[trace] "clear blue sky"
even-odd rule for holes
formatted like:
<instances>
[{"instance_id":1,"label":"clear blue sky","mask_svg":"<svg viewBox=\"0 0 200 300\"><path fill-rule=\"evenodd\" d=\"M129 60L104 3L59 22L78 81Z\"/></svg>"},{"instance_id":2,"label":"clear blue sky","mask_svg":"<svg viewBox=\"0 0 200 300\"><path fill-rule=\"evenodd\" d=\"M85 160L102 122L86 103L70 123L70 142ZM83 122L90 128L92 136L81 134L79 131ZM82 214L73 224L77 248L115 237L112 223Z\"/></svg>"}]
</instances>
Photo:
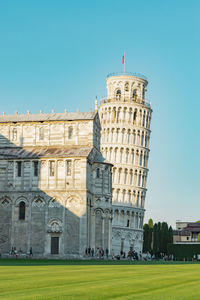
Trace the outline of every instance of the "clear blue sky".
<instances>
[{"instance_id":1,"label":"clear blue sky","mask_svg":"<svg viewBox=\"0 0 200 300\"><path fill-rule=\"evenodd\" d=\"M23 0L0 0L0 112L13 113L17 111L22 114L28 110L35 113L40 111L49 112L53 109L57 112L62 112L65 108L70 111L87 111L94 106L95 95L99 98L106 96L105 80L107 73L122 70L121 58L124 50L126 54L127 71L140 72L147 76L149 81L147 99L152 102L153 112L152 124L151 149L149 164L148 191L146 201L146 218L152 217L154 221L167 221L174 226L176 219L194 221L200 219L200 197L199 193L200 179L200 133L199 75L200 63L200 1L190 0L157 1L151 0L135 1L119 1L115 0L87 1L37 0L31 1Z\"/></svg>"}]
</instances>

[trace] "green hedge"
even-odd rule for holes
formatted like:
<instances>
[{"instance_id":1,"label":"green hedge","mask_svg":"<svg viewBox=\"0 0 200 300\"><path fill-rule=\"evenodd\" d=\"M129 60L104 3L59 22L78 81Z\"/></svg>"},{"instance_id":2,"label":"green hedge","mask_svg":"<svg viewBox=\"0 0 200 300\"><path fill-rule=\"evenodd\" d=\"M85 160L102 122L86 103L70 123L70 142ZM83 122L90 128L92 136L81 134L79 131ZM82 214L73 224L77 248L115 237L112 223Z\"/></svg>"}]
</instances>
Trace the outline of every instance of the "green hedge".
<instances>
[{"instance_id":1,"label":"green hedge","mask_svg":"<svg viewBox=\"0 0 200 300\"><path fill-rule=\"evenodd\" d=\"M192 260L195 254L197 259L197 254L200 254L200 244L168 244L168 254L171 255L173 254L174 258L174 259L179 260Z\"/></svg>"}]
</instances>

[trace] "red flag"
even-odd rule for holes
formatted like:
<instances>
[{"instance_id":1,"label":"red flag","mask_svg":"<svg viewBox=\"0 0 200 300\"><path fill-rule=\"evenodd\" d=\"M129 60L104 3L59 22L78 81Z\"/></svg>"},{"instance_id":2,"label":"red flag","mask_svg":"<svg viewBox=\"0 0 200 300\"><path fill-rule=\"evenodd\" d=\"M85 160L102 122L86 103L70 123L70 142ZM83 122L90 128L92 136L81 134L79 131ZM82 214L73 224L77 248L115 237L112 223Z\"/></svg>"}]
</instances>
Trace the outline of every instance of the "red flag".
<instances>
[{"instance_id":1,"label":"red flag","mask_svg":"<svg viewBox=\"0 0 200 300\"><path fill-rule=\"evenodd\" d=\"M122 60L122 64L124 64L125 60L125 55L123 54Z\"/></svg>"}]
</instances>

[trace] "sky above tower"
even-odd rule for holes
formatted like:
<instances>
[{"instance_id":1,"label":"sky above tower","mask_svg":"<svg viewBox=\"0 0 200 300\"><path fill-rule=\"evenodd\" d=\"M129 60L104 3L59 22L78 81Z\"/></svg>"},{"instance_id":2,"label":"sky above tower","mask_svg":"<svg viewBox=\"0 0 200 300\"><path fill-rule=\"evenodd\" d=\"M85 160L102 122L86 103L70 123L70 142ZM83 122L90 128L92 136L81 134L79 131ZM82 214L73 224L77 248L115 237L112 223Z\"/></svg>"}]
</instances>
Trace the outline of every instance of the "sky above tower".
<instances>
[{"instance_id":1,"label":"sky above tower","mask_svg":"<svg viewBox=\"0 0 200 300\"><path fill-rule=\"evenodd\" d=\"M149 82L147 96L147 101L152 102L153 114L151 127L152 131L150 148L149 173L147 184L148 190L146 200L146 220L151 217L155 221L166 221L174 226L176 220L193 221L200 219L200 200L199 191L200 177L199 173L200 167L199 151L200 145L200 129L199 114L200 108L198 90L199 85L200 51L200 1L196 0L156 1L109 0L95 1L36 0L32 1L20 0L0 1L0 113L25 113L29 109L33 114L40 111L49 112L53 109L57 112L72 111L87 111L94 108L95 97L99 99L106 96L106 89L105 80L108 73L118 71L123 71L122 58L125 51L126 71L142 73L147 76Z\"/></svg>"}]
</instances>

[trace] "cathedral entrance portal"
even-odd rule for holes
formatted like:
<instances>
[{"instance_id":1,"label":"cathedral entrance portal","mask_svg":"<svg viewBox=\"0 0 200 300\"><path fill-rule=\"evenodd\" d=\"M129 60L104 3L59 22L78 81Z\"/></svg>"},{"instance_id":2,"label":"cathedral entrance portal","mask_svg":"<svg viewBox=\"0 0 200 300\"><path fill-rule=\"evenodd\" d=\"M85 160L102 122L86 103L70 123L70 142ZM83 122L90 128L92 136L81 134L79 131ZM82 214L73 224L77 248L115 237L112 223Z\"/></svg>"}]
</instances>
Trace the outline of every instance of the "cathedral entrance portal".
<instances>
[{"instance_id":1,"label":"cathedral entrance portal","mask_svg":"<svg viewBox=\"0 0 200 300\"><path fill-rule=\"evenodd\" d=\"M51 254L59 254L59 237L51 237Z\"/></svg>"}]
</instances>

